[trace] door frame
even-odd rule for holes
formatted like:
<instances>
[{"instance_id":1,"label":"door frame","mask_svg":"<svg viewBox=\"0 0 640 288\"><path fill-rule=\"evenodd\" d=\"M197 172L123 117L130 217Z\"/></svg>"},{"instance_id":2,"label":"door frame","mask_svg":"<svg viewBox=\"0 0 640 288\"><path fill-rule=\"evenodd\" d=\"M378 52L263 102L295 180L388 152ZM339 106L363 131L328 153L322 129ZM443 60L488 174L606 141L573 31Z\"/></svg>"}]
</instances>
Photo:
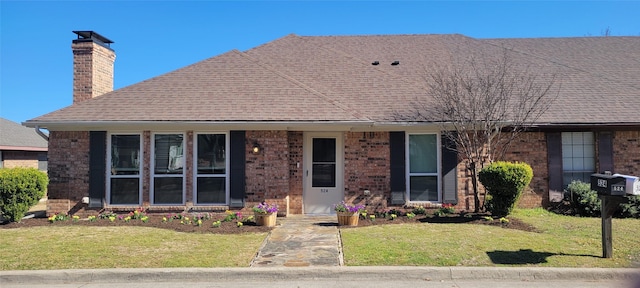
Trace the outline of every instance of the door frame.
<instances>
[{"instance_id":1,"label":"door frame","mask_svg":"<svg viewBox=\"0 0 640 288\"><path fill-rule=\"evenodd\" d=\"M302 210L303 214L307 214L307 211L305 211L306 201L309 197L308 195L311 191L311 186L312 152L312 138L336 138L336 188L337 192L340 196L340 201L344 200L344 132L304 132L303 141L303 197ZM330 209L330 214L334 214L333 209Z\"/></svg>"}]
</instances>

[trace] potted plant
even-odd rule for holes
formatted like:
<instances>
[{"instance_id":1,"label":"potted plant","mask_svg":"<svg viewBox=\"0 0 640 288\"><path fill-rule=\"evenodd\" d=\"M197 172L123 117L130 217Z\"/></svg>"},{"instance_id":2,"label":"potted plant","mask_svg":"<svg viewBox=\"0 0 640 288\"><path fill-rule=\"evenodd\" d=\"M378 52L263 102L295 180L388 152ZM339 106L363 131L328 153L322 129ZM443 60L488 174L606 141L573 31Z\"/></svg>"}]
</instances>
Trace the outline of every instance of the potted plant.
<instances>
[{"instance_id":1,"label":"potted plant","mask_svg":"<svg viewBox=\"0 0 640 288\"><path fill-rule=\"evenodd\" d=\"M262 226L266 226L270 227L275 226L278 209L276 204L272 204L270 205L265 202L263 202L251 208L253 209L255 220L256 225Z\"/></svg>"},{"instance_id":2,"label":"potted plant","mask_svg":"<svg viewBox=\"0 0 640 288\"><path fill-rule=\"evenodd\" d=\"M347 204L344 200L340 203L334 205L334 209L336 212L338 220L338 226L357 226L360 213L364 210L365 206L363 205L353 205Z\"/></svg>"}]
</instances>

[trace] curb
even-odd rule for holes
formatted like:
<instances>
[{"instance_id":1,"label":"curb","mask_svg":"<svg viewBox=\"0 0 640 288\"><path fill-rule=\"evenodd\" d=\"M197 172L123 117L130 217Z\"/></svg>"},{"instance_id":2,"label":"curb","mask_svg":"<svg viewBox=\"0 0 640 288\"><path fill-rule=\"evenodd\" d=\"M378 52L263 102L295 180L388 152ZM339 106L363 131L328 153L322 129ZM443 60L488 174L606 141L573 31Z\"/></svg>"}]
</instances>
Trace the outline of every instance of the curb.
<instances>
[{"instance_id":1,"label":"curb","mask_svg":"<svg viewBox=\"0 0 640 288\"><path fill-rule=\"evenodd\" d=\"M292 268L288 267L278 268L135 268L100 269L39 270L26 270L0 271L0 283L11 284L31 284L107 283L138 282L194 282L209 281L214 279L225 280L265 281L270 279L282 281L295 280L316 280L320 279L349 280L379 280L383 281L398 280L428 280L432 281L481 279L488 280L521 280L525 281L564 280L630 280L640 278L640 270L633 268L588 268L490 267L436 267L376 266L374 267L304 267Z\"/></svg>"}]
</instances>

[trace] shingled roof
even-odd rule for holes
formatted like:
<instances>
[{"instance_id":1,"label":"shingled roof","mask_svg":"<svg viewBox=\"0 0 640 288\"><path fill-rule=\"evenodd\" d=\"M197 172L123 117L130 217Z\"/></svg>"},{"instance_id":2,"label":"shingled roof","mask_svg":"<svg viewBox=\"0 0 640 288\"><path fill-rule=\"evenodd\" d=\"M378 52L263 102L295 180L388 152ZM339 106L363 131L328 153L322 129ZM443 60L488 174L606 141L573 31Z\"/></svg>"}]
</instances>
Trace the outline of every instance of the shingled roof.
<instances>
[{"instance_id":1,"label":"shingled roof","mask_svg":"<svg viewBox=\"0 0 640 288\"><path fill-rule=\"evenodd\" d=\"M35 151L46 151L48 147L48 143L45 139L38 135L34 129L22 126L18 123L0 117L0 150L12 150Z\"/></svg>"},{"instance_id":2,"label":"shingled roof","mask_svg":"<svg viewBox=\"0 0 640 288\"><path fill-rule=\"evenodd\" d=\"M435 65L476 53L497 54L507 48L515 61L559 74L561 81L559 96L551 109L539 120L541 125L640 125L640 37L593 37L514 39L476 39L460 35L385 35L363 36L300 36L292 34L243 52L235 50L59 110L28 121L25 125L56 129L97 129L119 125L146 125L156 123L224 125L267 125L281 123L286 126L304 123L343 123L347 125L408 125L394 121L393 113L408 109L413 101L420 98L428 102L425 75Z\"/></svg>"}]
</instances>

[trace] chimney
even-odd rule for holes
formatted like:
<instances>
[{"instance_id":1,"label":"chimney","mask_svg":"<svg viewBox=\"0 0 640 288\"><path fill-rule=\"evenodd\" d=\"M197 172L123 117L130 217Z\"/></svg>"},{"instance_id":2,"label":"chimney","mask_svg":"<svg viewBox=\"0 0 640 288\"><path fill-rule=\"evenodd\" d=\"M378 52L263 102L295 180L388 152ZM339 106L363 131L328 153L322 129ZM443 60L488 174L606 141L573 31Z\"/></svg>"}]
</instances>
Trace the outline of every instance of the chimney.
<instances>
[{"instance_id":1,"label":"chimney","mask_svg":"<svg viewBox=\"0 0 640 288\"><path fill-rule=\"evenodd\" d=\"M115 52L110 47L112 41L93 31L71 31L78 36L72 43L74 71L73 84L73 104L96 97L109 92L113 91L113 76L115 56Z\"/></svg>"}]
</instances>

